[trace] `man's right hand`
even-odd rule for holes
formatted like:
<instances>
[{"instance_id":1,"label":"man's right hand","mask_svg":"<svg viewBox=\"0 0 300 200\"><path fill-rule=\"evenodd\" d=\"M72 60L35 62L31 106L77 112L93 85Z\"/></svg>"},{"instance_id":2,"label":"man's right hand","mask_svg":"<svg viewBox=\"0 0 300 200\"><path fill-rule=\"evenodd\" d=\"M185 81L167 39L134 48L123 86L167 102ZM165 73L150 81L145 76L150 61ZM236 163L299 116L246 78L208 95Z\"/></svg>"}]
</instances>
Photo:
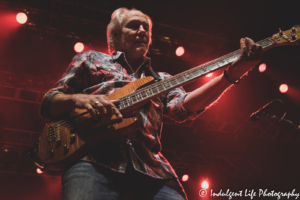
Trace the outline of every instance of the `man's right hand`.
<instances>
[{"instance_id":1,"label":"man's right hand","mask_svg":"<svg viewBox=\"0 0 300 200\"><path fill-rule=\"evenodd\" d=\"M95 120L99 120L104 121L110 121L112 116L112 115L116 115L119 120L123 117L119 110L114 106L119 103L119 100L110 100L104 95L100 95L78 94L57 94L52 98L50 105L50 113L52 117L57 117L64 114L68 113L77 108L82 109L86 109ZM95 109L99 111L98 115L96 114Z\"/></svg>"},{"instance_id":2,"label":"man's right hand","mask_svg":"<svg viewBox=\"0 0 300 200\"><path fill-rule=\"evenodd\" d=\"M75 94L71 97L74 103L76 108L82 109L86 109L95 120L98 120L98 117L95 111L96 108L99 112L99 116L101 120L110 120L113 114L115 114L118 118L122 118L123 117L119 110L117 109L115 105L119 104L119 100L110 100L104 95L97 95L79 94Z\"/></svg>"}]
</instances>

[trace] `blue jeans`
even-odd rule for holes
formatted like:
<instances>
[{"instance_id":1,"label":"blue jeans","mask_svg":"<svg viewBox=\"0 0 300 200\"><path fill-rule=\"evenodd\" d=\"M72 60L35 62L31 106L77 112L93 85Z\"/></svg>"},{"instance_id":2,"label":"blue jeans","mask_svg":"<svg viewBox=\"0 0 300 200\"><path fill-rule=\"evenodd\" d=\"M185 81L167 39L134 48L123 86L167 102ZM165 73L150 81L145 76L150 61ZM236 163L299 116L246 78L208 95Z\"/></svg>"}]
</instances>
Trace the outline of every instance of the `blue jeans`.
<instances>
[{"instance_id":1,"label":"blue jeans","mask_svg":"<svg viewBox=\"0 0 300 200\"><path fill-rule=\"evenodd\" d=\"M62 200L186 200L182 187L178 183L176 179L168 180L170 181L156 179L135 171L132 166L126 168L126 174L119 173L98 165L83 161L75 164L64 172L62 178Z\"/></svg>"}]
</instances>

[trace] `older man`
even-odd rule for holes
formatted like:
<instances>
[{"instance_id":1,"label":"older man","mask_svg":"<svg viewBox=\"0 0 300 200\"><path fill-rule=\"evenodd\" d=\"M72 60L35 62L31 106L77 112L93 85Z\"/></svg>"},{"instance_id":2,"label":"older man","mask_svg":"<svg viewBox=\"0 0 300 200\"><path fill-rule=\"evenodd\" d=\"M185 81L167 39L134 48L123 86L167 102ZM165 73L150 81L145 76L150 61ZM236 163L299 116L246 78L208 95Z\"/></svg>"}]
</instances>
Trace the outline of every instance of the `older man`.
<instances>
[{"instance_id":1,"label":"older man","mask_svg":"<svg viewBox=\"0 0 300 200\"><path fill-rule=\"evenodd\" d=\"M135 114L139 121L140 127L133 136L109 140L94 147L86 156L76 163L72 163L65 170L62 177L62 199L90 199L158 199L175 200L187 199L176 174L169 163L160 152L161 146L160 141L163 115L179 122L194 118L217 99L231 85L238 82L241 77L252 67L259 63L262 55L262 48L249 38L242 38L240 42L242 54L223 74L201 87L187 94L181 87L173 90L157 98L152 99ZM111 55L93 51L88 51L76 55L62 79L45 95L41 109L41 115L45 118L53 118L69 112L76 108L86 109L94 119L110 121L113 114L122 119L122 113L116 108L117 100L110 101L107 96L130 82L145 76L153 76L157 79L165 79L171 76L166 73L155 73L150 66L150 59L145 56L151 42L152 21L148 16L137 10L129 10L125 8L119 8L112 14L112 18L107 28L108 45ZM95 113L94 109L98 109L99 115Z\"/></svg>"}]
</instances>

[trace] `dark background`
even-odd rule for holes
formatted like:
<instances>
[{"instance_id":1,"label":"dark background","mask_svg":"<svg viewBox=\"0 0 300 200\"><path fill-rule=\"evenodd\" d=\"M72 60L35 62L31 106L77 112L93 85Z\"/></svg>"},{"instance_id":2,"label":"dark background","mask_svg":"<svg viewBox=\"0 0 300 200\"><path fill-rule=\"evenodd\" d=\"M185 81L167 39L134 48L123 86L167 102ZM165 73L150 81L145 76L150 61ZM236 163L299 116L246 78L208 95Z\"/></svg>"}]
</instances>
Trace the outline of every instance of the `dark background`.
<instances>
[{"instance_id":1,"label":"dark background","mask_svg":"<svg viewBox=\"0 0 300 200\"><path fill-rule=\"evenodd\" d=\"M75 53L74 48L75 42L83 42L86 50L106 51L106 39L105 28L109 22L111 13L119 7L136 8L149 15L153 21L153 43L148 56L152 57L152 67L157 71L165 71L173 75L212 60L239 48L239 38L249 37L256 41L269 37L278 32L279 28L286 30L300 23L299 1L176 1L81 1L54 0L48 1L26 0L28 1L14 0L7 1L1 0L0 5L0 178L0 199L60 199L60 173L48 171L40 175L36 174L34 169L24 153L38 138L45 123L39 116L39 107L43 95L62 75ZM199 197L200 182L206 179L210 184L210 188L217 192L221 189L234 191L266 189L283 192L300 191L299 132L289 125L277 122L265 117L256 122L249 121L250 114L274 99L280 99L285 103L286 114L285 118L289 120L297 127L300 123L300 88L299 82L300 46L283 46L265 51L262 63L267 63L267 70L261 74L255 67L239 84L230 88L214 105L193 121L177 124L165 118L162 137L163 153L174 167L180 178L184 174L189 174L190 180L182 183L190 199L223 199L219 197ZM186 86L186 91L192 91L223 72L219 70L214 73L212 77L204 77ZM14 20L17 12L28 12L28 23L19 26ZM184 46L187 52L181 57L176 57L174 51L179 46ZM283 107L281 103L274 105L273 114L281 117ZM288 93L279 93L279 86L284 83L289 85ZM264 197L272 200L277 197Z\"/></svg>"}]
</instances>

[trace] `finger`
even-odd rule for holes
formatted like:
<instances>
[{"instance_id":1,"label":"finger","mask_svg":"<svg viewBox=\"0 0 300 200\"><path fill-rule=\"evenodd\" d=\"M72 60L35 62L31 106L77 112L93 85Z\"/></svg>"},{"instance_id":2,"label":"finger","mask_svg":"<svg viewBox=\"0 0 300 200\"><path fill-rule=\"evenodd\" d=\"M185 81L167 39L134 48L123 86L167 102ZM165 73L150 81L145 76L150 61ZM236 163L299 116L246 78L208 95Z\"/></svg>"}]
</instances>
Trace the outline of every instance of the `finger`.
<instances>
[{"instance_id":1,"label":"finger","mask_svg":"<svg viewBox=\"0 0 300 200\"><path fill-rule=\"evenodd\" d=\"M114 106L109 100L107 101L103 101L102 103L106 111L105 117L109 119L111 119L113 113L112 106Z\"/></svg>"},{"instance_id":2,"label":"finger","mask_svg":"<svg viewBox=\"0 0 300 200\"><path fill-rule=\"evenodd\" d=\"M240 41L241 55L239 55L243 58L246 58L247 56L248 51L245 39L243 38L241 38Z\"/></svg>"},{"instance_id":3,"label":"finger","mask_svg":"<svg viewBox=\"0 0 300 200\"><path fill-rule=\"evenodd\" d=\"M251 48L252 49L255 44L255 43L251 38L245 37L245 42L246 40L247 45L252 52Z\"/></svg>"},{"instance_id":4,"label":"finger","mask_svg":"<svg viewBox=\"0 0 300 200\"><path fill-rule=\"evenodd\" d=\"M86 107L86 109L92 117L96 120L98 119L97 115L94 110L93 106L90 104L86 104L85 109Z\"/></svg>"},{"instance_id":5,"label":"finger","mask_svg":"<svg viewBox=\"0 0 300 200\"><path fill-rule=\"evenodd\" d=\"M242 37L240 40L240 48L243 50L247 48L245 41L244 37L243 39Z\"/></svg>"},{"instance_id":6,"label":"finger","mask_svg":"<svg viewBox=\"0 0 300 200\"><path fill-rule=\"evenodd\" d=\"M95 107L98 111L98 115L100 118L100 120L105 120L106 117L103 104L101 103L97 103L99 104L95 105Z\"/></svg>"},{"instance_id":7,"label":"finger","mask_svg":"<svg viewBox=\"0 0 300 200\"><path fill-rule=\"evenodd\" d=\"M111 100L112 103L116 105L118 105L120 103L120 99L114 99L116 100Z\"/></svg>"},{"instance_id":8,"label":"finger","mask_svg":"<svg viewBox=\"0 0 300 200\"><path fill-rule=\"evenodd\" d=\"M123 118L123 116L119 110L114 106L111 108L113 109L113 113L119 118Z\"/></svg>"},{"instance_id":9,"label":"finger","mask_svg":"<svg viewBox=\"0 0 300 200\"><path fill-rule=\"evenodd\" d=\"M113 108L113 113L119 118L123 118L123 116L119 110L117 109L115 105L121 104L120 103L120 99L114 99L116 100L112 100L110 101L114 104L112 108Z\"/></svg>"}]
</instances>

